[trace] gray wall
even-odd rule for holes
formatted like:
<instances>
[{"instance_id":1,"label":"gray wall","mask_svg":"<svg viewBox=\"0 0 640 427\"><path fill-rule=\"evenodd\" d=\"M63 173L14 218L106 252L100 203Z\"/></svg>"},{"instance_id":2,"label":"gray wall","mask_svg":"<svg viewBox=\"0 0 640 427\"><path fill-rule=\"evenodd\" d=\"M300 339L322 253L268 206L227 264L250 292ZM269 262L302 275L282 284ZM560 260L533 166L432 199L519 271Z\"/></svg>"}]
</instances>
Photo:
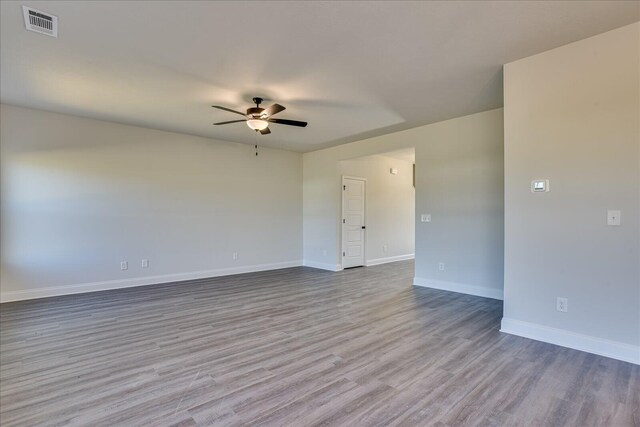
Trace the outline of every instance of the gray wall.
<instances>
[{"instance_id":1,"label":"gray wall","mask_svg":"<svg viewBox=\"0 0 640 427\"><path fill-rule=\"evenodd\" d=\"M303 156L304 264L329 269L340 269L340 199L341 177L339 161L411 147L415 147L416 159L416 284L443 288L498 298L502 298L503 250L503 179L503 114L502 109L497 109L305 154ZM420 213L432 213L432 223L420 223ZM439 262L445 262L445 271L438 270Z\"/></svg>"},{"instance_id":2,"label":"gray wall","mask_svg":"<svg viewBox=\"0 0 640 427\"><path fill-rule=\"evenodd\" d=\"M432 223L417 223L416 248L416 284L452 290L499 299L503 297L504 214L503 149L502 113L490 117L491 122L482 122L475 120L458 120L456 126L416 146L417 222L422 213L432 214ZM438 270L441 262L446 266L444 271Z\"/></svg>"},{"instance_id":3,"label":"gray wall","mask_svg":"<svg viewBox=\"0 0 640 427\"><path fill-rule=\"evenodd\" d=\"M505 300L503 325L529 331L533 337L615 356L640 361L640 215L640 70L639 66L640 36L638 23L505 65L504 72L505 122ZM539 178L550 179L550 193L530 193L530 181ZM607 226L607 209L622 210L622 225L618 227ZM570 300L568 313L556 311L556 297L565 297Z\"/></svg>"},{"instance_id":4,"label":"gray wall","mask_svg":"<svg viewBox=\"0 0 640 427\"><path fill-rule=\"evenodd\" d=\"M2 265L1 292L4 300L125 286L295 265L300 265L302 252L302 156L298 153L262 148L257 158L252 146L226 142L11 106L1 105L1 255ZM140 268L142 258L151 260L148 270ZM129 269L121 272L119 263L124 260L129 261Z\"/></svg>"}]
</instances>

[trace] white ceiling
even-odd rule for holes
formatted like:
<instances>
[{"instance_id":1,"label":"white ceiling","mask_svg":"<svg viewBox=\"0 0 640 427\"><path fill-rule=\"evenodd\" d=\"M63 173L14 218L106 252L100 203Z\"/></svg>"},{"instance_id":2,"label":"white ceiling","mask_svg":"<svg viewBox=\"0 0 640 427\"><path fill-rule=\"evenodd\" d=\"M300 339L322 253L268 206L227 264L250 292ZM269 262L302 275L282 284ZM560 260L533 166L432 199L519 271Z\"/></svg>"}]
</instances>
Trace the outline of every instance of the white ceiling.
<instances>
[{"instance_id":1,"label":"white ceiling","mask_svg":"<svg viewBox=\"0 0 640 427\"><path fill-rule=\"evenodd\" d=\"M305 152L502 106L502 64L640 20L640 1L575 1L363 2L303 2L107 1L103 2L59 1L1 2L0 100L6 103L215 138ZM242 110L250 106L250 99L257 94L288 107L278 117L309 121L307 129L271 125L272 135L257 136L242 123L213 127L215 121L235 120L238 116L210 108L215 103ZM22 3L59 16L59 39L25 31L21 8Z\"/></svg>"}]
</instances>

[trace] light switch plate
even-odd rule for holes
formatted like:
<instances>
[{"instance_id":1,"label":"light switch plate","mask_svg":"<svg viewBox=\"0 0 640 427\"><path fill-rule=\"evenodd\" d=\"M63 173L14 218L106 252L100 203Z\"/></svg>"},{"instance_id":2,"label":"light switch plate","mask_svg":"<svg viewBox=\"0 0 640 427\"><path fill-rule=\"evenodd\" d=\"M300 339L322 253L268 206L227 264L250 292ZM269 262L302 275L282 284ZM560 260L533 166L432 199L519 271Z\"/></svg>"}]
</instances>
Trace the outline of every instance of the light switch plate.
<instances>
[{"instance_id":1,"label":"light switch plate","mask_svg":"<svg viewBox=\"0 0 640 427\"><path fill-rule=\"evenodd\" d=\"M620 226L621 224L621 211L619 210L608 210L607 213L607 225L610 226Z\"/></svg>"},{"instance_id":2,"label":"light switch plate","mask_svg":"<svg viewBox=\"0 0 640 427\"><path fill-rule=\"evenodd\" d=\"M536 179L532 181L531 182L531 192L549 192L549 180L547 179Z\"/></svg>"},{"instance_id":3,"label":"light switch plate","mask_svg":"<svg viewBox=\"0 0 640 427\"><path fill-rule=\"evenodd\" d=\"M431 215L429 214L422 214L421 217L421 222L431 222Z\"/></svg>"}]
</instances>

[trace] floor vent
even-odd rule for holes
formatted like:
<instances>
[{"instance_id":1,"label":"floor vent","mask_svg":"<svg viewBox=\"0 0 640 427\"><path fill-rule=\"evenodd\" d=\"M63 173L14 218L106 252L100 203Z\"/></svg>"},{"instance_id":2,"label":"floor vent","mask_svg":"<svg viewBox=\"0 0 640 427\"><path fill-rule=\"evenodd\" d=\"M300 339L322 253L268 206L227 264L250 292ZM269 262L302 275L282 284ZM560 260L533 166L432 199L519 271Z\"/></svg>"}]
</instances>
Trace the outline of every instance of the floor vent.
<instances>
[{"instance_id":1,"label":"floor vent","mask_svg":"<svg viewBox=\"0 0 640 427\"><path fill-rule=\"evenodd\" d=\"M25 25L27 30L36 32L54 37L58 37L58 18L55 16L23 5L23 12Z\"/></svg>"}]
</instances>

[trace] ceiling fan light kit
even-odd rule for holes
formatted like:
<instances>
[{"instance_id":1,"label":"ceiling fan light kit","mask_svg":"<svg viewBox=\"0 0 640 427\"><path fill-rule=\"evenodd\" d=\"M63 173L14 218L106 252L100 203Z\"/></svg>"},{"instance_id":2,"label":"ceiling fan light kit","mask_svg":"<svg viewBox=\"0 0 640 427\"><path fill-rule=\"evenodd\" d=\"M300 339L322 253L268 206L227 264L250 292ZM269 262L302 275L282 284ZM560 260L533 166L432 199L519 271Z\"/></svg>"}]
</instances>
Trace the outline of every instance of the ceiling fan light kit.
<instances>
[{"instance_id":1,"label":"ceiling fan light kit","mask_svg":"<svg viewBox=\"0 0 640 427\"><path fill-rule=\"evenodd\" d=\"M249 128L253 130L258 131L262 130L268 127L269 123L265 120L259 119L250 119L246 121L246 122Z\"/></svg>"},{"instance_id":2,"label":"ceiling fan light kit","mask_svg":"<svg viewBox=\"0 0 640 427\"><path fill-rule=\"evenodd\" d=\"M236 114L244 116L245 119L229 121L214 123L214 125L220 125L234 123L245 122L249 128L263 135L271 133L269 129L269 124L273 123L299 127L307 127L307 122L298 121L283 119L273 119L272 116L286 109L285 107L278 104L274 104L266 108L261 108L260 105L264 99L255 96L252 100L256 103L256 107L252 107L247 109L246 113L239 112L225 107L213 105L212 107Z\"/></svg>"}]
</instances>

